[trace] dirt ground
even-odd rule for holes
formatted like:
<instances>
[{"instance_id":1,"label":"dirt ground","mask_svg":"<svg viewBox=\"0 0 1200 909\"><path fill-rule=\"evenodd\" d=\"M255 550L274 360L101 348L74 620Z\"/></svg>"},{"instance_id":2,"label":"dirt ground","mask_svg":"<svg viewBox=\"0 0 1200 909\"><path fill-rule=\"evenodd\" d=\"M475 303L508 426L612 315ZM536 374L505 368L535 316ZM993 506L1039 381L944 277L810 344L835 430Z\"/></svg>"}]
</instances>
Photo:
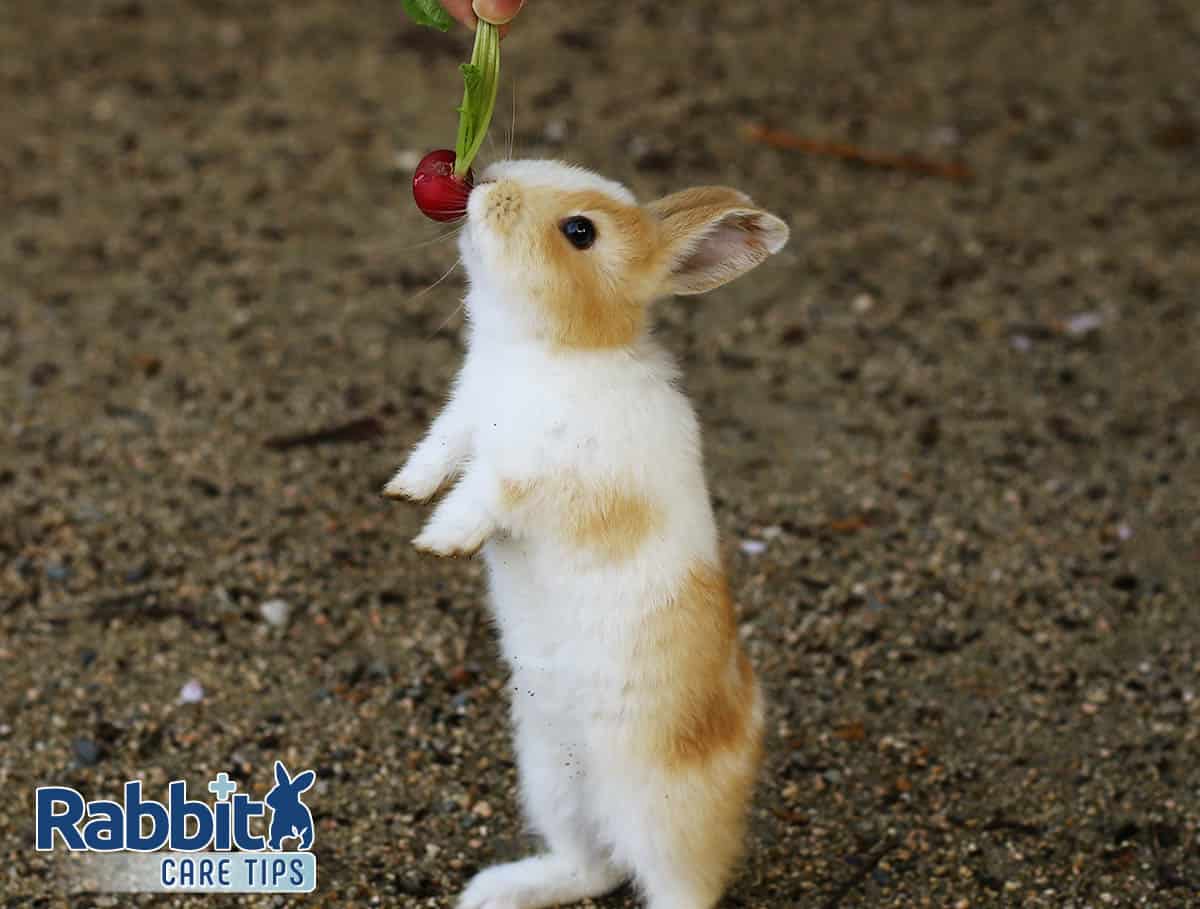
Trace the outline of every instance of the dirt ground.
<instances>
[{"instance_id":1,"label":"dirt ground","mask_svg":"<svg viewBox=\"0 0 1200 909\"><path fill-rule=\"evenodd\" d=\"M746 189L793 224L792 245L751 277L707 297L663 302L657 332L681 360L706 432L707 463L747 642L771 698L771 737L745 865L725 907L1200 906L1200 184L1200 6L1186 0L943 3L807 2L564 4L533 0L505 45L505 77L492 155L504 154L512 108L518 154L569 158L626 181L644 198L691 183L726 182ZM283 898L62 897L52 860L33 851L33 787L70 784L100 799L137 776L151 789L181 777L197 790L222 769L261 797L275 758L314 769L320 890L297 905L446 907L474 869L532 848L517 814L501 665L481 605L480 565L423 558L409 547L424 510L383 500L378 491L435 410L460 357L460 277L451 243L412 206L408 186L416 155L452 140L467 33L439 36L406 25L397 0L7 0L0 9L0 888L2 906L283 905ZM967 163L969 182L869 167L749 142L737 127L746 120L874 150ZM628 889L594 905L636 906Z\"/></svg>"}]
</instances>

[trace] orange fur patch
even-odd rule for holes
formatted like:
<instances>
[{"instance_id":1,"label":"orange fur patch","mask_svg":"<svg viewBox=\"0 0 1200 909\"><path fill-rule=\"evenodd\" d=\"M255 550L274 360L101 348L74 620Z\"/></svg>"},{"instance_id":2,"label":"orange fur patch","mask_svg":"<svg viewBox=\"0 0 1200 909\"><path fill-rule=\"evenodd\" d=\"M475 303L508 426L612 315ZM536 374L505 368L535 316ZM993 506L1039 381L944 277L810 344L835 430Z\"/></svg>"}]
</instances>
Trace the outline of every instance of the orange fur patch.
<instances>
[{"instance_id":1,"label":"orange fur patch","mask_svg":"<svg viewBox=\"0 0 1200 909\"><path fill-rule=\"evenodd\" d=\"M566 348L593 349L625 346L637 339L644 327L649 299L647 273L654 262L658 245L655 222L638 207L621 203L598 191L564 193L531 191L529 202L539 210L536 216L541 227L539 258L548 264L550 274L538 296L551 320L555 341ZM595 222L597 241L589 250L576 250L563 235L560 226L563 219L582 214Z\"/></svg>"},{"instance_id":2,"label":"orange fur patch","mask_svg":"<svg viewBox=\"0 0 1200 909\"><path fill-rule=\"evenodd\" d=\"M642 646L646 652L642 655L654 668L646 689L655 705L647 713L648 737L659 760L673 771L703 764L717 754L736 749L745 752L755 766L760 732L754 728L753 712L758 695L752 667L738 640L736 614L724 574L712 565L700 563L692 567L676 597L649 617Z\"/></svg>"},{"instance_id":3,"label":"orange fur patch","mask_svg":"<svg viewBox=\"0 0 1200 909\"><path fill-rule=\"evenodd\" d=\"M504 479L501 482L501 500L503 505L510 509L520 506L528 497L532 490L532 485L527 482Z\"/></svg>"},{"instance_id":4,"label":"orange fur patch","mask_svg":"<svg viewBox=\"0 0 1200 909\"><path fill-rule=\"evenodd\" d=\"M553 522L559 524L564 540L613 562L623 561L636 553L646 539L661 523L662 515L642 494L618 488L589 486L572 474L534 481L516 481L507 479L501 480L501 500L505 507L512 509L530 507L546 511Z\"/></svg>"},{"instance_id":5,"label":"orange fur patch","mask_svg":"<svg viewBox=\"0 0 1200 909\"><path fill-rule=\"evenodd\" d=\"M606 490L599 495L594 495L569 516L571 538L580 547L592 550L615 562L624 560L636 553L645 539L659 523L661 517L644 497L615 490Z\"/></svg>"},{"instance_id":6,"label":"orange fur patch","mask_svg":"<svg viewBox=\"0 0 1200 909\"><path fill-rule=\"evenodd\" d=\"M724 207L753 207L753 203L749 196L733 188L721 186L699 186L676 192L649 203L647 207L654 215L661 219L666 219L677 213L702 207L717 205Z\"/></svg>"}]
</instances>

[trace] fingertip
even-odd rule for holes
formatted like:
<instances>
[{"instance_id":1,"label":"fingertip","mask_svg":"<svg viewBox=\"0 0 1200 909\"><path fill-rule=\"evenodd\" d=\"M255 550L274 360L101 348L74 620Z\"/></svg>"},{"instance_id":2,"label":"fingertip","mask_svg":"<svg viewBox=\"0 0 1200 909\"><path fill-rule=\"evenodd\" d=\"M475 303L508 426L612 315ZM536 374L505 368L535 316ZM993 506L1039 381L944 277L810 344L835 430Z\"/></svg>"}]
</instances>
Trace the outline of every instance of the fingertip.
<instances>
[{"instance_id":1,"label":"fingertip","mask_svg":"<svg viewBox=\"0 0 1200 909\"><path fill-rule=\"evenodd\" d=\"M495 25L505 25L511 21L521 9L524 4L524 0L473 0L472 9L477 17Z\"/></svg>"},{"instance_id":2,"label":"fingertip","mask_svg":"<svg viewBox=\"0 0 1200 909\"><path fill-rule=\"evenodd\" d=\"M472 8L471 0L443 0L443 6L450 15L456 20L462 24L473 30L476 26L476 16Z\"/></svg>"}]
</instances>

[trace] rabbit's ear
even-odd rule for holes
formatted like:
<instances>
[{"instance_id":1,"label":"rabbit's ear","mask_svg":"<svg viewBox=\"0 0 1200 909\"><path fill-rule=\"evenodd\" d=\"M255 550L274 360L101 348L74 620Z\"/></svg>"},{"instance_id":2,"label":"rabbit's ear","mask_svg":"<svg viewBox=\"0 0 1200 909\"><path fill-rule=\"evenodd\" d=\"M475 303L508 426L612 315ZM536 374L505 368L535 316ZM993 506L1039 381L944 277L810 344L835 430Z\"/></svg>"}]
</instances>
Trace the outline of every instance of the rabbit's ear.
<instances>
[{"instance_id":1,"label":"rabbit's ear","mask_svg":"<svg viewBox=\"0 0 1200 909\"><path fill-rule=\"evenodd\" d=\"M287 771L281 761L276 760L274 764L274 774L277 785L281 787L287 787L291 781Z\"/></svg>"},{"instance_id":2,"label":"rabbit's ear","mask_svg":"<svg viewBox=\"0 0 1200 909\"><path fill-rule=\"evenodd\" d=\"M301 793L311 788L315 781L315 772L311 770L302 772L292 779L292 790L297 793Z\"/></svg>"},{"instance_id":3,"label":"rabbit's ear","mask_svg":"<svg viewBox=\"0 0 1200 909\"><path fill-rule=\"evenodd\" d=\"M649 204L648 209L661 222L664 253L669 264L663 290L676 294L699 294L715 288L747 272L781 249L788 240L789 230L785 222L759 207L746 195L727 187L698 187L670 195Z\"/></svg>"}]
</instances>

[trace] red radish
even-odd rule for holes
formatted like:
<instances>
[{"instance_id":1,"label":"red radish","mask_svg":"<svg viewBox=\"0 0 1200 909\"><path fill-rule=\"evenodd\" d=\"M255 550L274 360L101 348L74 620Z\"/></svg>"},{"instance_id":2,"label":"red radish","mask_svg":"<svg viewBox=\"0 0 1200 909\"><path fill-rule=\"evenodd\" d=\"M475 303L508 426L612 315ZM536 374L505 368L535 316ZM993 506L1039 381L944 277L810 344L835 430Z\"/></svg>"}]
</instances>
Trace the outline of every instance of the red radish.
<instances>
[{"instance_id":1,"label":"red radish","mask_svg":"<svg viewBox=\"0 0 1200 909\"><path fill-rule=\"evenodd\" d=\"M420 210L429 218L442 222L456 220L466 214L468 195L473 187L474 175L469 169L464 180L454 176L455 152L446 148L429 152L419 163L413 177L413 196Z\"/></svg>"}]
</instances>

